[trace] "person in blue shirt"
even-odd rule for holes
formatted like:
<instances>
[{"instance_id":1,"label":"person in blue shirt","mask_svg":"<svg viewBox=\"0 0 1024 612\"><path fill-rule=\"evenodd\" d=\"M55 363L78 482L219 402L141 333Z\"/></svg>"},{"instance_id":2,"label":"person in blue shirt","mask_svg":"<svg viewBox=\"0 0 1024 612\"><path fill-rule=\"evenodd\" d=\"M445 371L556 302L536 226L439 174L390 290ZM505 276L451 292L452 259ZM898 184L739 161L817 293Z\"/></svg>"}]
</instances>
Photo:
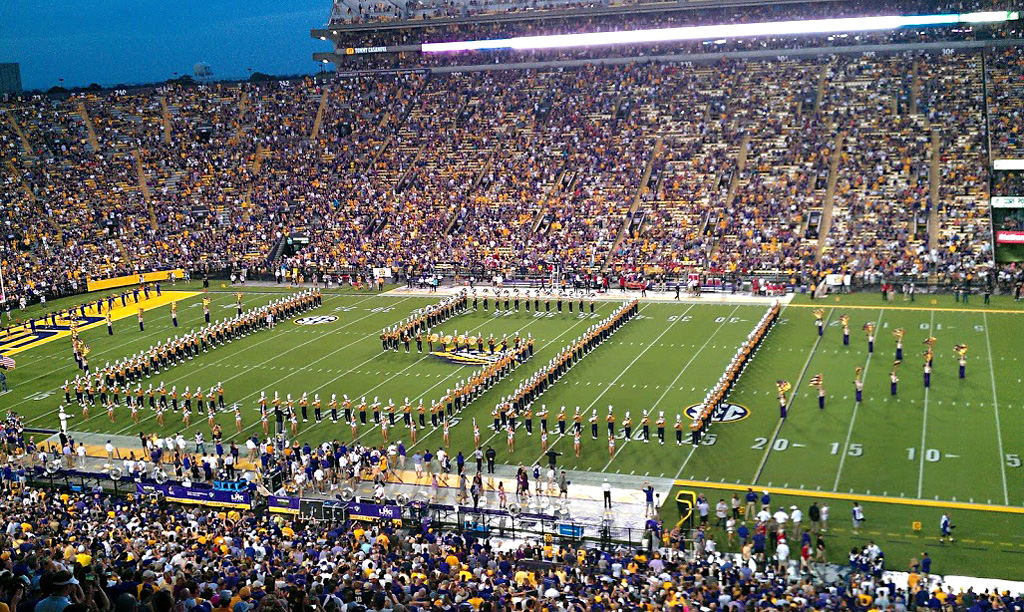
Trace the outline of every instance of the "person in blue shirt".
<instances>
[{"instance_id":1,"label":"person in blue shirt","mask_svg":"<svg viewBox=\"0 0 1024 612\"><path fill-rule=\"evenodd\" d=\"M940 520L940 543L944 543L947 536L952 544L953 540L951 531L953 527L951 523L951 519L947 513L944 512Z\"/></svg>"},{"instance_id":2,"label":"person in blue shirt","mask_svg":"<svg viewBox=\"0 0 1024 612\"><path fill-rule=\"evenodd\" d=\"M926 578L931 574L931 568L932 560L927 552L923 552L922 555L920 564L923 577Z\"/></svg>"},{"instance_id":3,"label":"person in blue shirt","mask_svg":"<svg viewBox=\"0 0 1024 612\"><path fill-rule=\"evenodd\" d=\"M749 487L745 497L746 506L744 520L752 520L756 514L755 509L755 505L758 499L757 495L754 491Z\"/></svg>"},{"instance_id":4,"label":"person in blue shirt","mask_svg":"<svg viewBox=\"0 0 1024 612\"><path fill-rule=\"evenodd\" d=\"M740 545L741 547L745 545L750 535L750 530L746 525L746 521L742 522L737 530L737 534L740 540Z\"/></svg>"}]
</instances>

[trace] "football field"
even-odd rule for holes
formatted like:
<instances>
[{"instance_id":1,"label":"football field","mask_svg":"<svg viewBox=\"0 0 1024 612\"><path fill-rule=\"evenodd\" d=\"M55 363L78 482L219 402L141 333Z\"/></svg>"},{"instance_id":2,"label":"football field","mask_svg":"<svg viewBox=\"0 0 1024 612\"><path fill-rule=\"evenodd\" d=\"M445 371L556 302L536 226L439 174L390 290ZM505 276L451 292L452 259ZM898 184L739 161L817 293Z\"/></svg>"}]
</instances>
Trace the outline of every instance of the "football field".
<instances>
[{"instance_id":1,"label":"football field","mask_svg":"<svg viewBox=\"0 0 1024 612\"><path fill-rule=\"evenodd\" d=\"M471 310L438 326L444 333L535 338L535 355L459 414L451 429L450 450L472 452L474 418L483 444L496 448L499 463L531 465L543 459L538 415L542 403L548 412L548 447L562 453L558 464L568 469L636 475L638 488L645 476L677 479L679 486L729 498L732 489L769 488L806 507L812 497L831 500L833 519L845 526L853 499L870 504L869 526L879 529L878 540L905 538L908 552L933 536L941 512L951 510L965 540L948 571L968 571L984 558L994 574L1011 578L1024 547L1018 528L1024 509L1022 417L1024 398L1019 345L1024 335L1024 310L1007 298L994 298L991 305L954 303L951 296L920 297L916 303L884 302L877 295L861 294L812 303L801 297L785 307L778 322L740 378L724 411L699 446L689 445L687 410L702 400L767 309L767 304L642 301L640 313L563 376L534 404L534 436L518 429L513 452L506 445L506 431L493 431L491 413L496 403L621 302L598 299L594 313L526 311ZM226 403L242 407L243 435L237 437L231 410L216 416L230 440L262 433L257 400L261 394L310 398L309 422L299 422L299 441L351 440L348 423L312 422L315 393L326 407L333 394L359 400L430 405L479 367L452 363L427 352L381 351L380 330L443 298L438 294L381 294L345 290L325 291L323 305L275 328L239 339L151 377L143 385L190 388L224 385ZM57 429L56 407L64 401L62 384L77 374L68 338L58 338L16 353L17 369L8 375L13 390L0 396L0 407L23 414L30 428ZM179 329L172 328L168 305L148 310L144 333L132 317L116 322L113 337L102 324L80 333L91 349L92 369L202 325L201 288L178 285L192 292L178 302ZM98 406L87 421L71 406L70 430L105 434L180 433L190 440L195 429L208 430L206 419L197 413L188 429L171 413L160 428L153 413L145 410L136 426L121 406L112 423ZM214 320L235 314L235 287L210 290ZM275 287L243 288L245 308L257 307L295 290ZM897 394L890 393L897 329L905 330ZM934 368L929 389L923 386L924 340L934 336ZM776 380L792 383L788 417L780 420ZM428 421L415 447L436 449L444 440ZM832 560L841 563L854 537L837 528ZM372 419L356 433L362 443L381 444L383 435ZM571 427L578 407L583 427L580 454L575 456ZM827 407L819 410L817 390L807 384L817 373L823 377ZM967 344L966 378L959 379L956 344ZM854 380L856 367L863 368L863 402L855 402ZM874 352L869 354L863 324L870 322L877 328ZM617 428L614 453L610 453L607 433L609 408ZM390 430L389 440L411 442L401 421ZM824 308L825 333L818 338L813 309ZM569 435L560 435L556 416L564 405ZM654 423L664 413L666 443L660 445ZM683 444L676 444L674 425L678 414L685 426ZM628 411L633 423L633 439L626 440L621 427ZM849 316L850 344L844 346L840 316ZM650 443L641 440L640 421L650 418ZM969 536L975 515L987 536ZM49 303L48 309L80 303L80 298ZM598 437L591 436L591 417L597 416ZM41 315L39 306L15 316ZM921 533L911 529L913 519L924 523Z\"/></svg>"}]
</instances>

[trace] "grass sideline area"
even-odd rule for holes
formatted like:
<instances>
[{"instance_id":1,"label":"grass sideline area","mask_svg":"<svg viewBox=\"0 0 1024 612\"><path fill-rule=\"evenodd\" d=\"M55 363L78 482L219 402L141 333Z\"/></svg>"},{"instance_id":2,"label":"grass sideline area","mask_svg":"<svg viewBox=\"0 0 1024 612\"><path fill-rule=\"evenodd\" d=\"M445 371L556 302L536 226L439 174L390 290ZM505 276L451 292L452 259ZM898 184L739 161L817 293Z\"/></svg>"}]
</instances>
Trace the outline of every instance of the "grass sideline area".
<instances>
[{"instance_id":1,"label":"grass sideline area","mask_svg":"<svg viewBox=\"0 0 1024 612\"><path fill-rule=\"evenodd\" d=\"M638 489L645 476L675 478L715 501L749 485L780 491L775 499L807 508L813 495L829 499L834 527L827 536L831 561L844 564L850 546L874 538L885 550L892 569L904 570L909 557L929 549L940 572L1019 579L1024 542L1016 528L1021 516L1000 510L1024 507L1023 440L1019 434L1024 400L1019 346L1024 332L1024 308L1006 296L994 296L988 307L975 295L966 308L950 295L918 296L916 302L883 302L876 293L832 296L819 301L796 295L729 396L734 405L698 447L675 444L674 419L702 399L765 310L765 305L642 302L640 314L570 371L541 398L549 414L549 447L562 453L558 463L566 468L635 475ZM245 438L261 431L256 401L259 395L319 393L325 406L333 393L360 399L428 404L475 370L424 353L381 352L380 330L407 317L413 310L443 299L440 294L402 295L343 289L325 290L323 306L306 314L325 319L317 325L286 324L227 345L145 381L170 387L224 385L226 402L242 406ZM517 433L515 452L506 449L505 433L491 430L493 406L588 327L613 311L620 295L596 302L595 313L550 313L473 311L440 325L447 332L535 337L537 354L463 412L451 430L451 450L472 451L474 417L484 445L494 445L500 463L532 465L542 459L539 434ZM63 382L77 373L68 340L59 340L16 354L17 370L7 373L13 390L0 396L0 407L24 414L29 426L56 429ZM94 369L174 335L167 305L147 311L145 332L139 332L133 316L115 323L115 336L107 336L105 325L83 331ZM123 435L183 433L189 441L195 428L206 430L206 419L197 415L188 431L172 413L160 429L149 411L135 427L122 407L112 425L98 408L86 423L75 408L71 430ZM297 290L283 286L236 286L210 282L213 319L234 315L236 291L242 291L246 309ZM576 406L584 414L581 457L573 455L572 435L558 436L555 416L564 404L570 425ZM299 423L301 441L350 440L348 425L315 423ZM179 334L202 325L201 293L178 302ZM958 541L936 553L938 519L948 507L958 528ZM862 538L849 535L850 499L863 497L869 524ZM898 396L889 395L897 327L906 330ZM922 387L923 339L937 337L931 388ZM787 419L780 421L775 381L791 381L794 394ZM82 295L15 312L15 316L35 316L86 300ZM826 410L819 410L809 379L820 372L827 392ZM608 452L606 419L611 404L619 437L614 455ZM968 344L967 378L958 380L955 343ZM418 448L441 446L441 433L429 427L419 435ZM864 367L864 402L854 402L853 380L855 367ZM862 324L876 323L875 353L868 355ZM360 442L380 444L380 430L367 425L359 430ZM640 418L646 413L651 421L651 443L638 440ZM825 308L825 334L817 339L813 307ZM634 423L634 439L622 440L621 425L628 410ZM665 412L666 445L659 445L653 423ZM234 417L228 412L217 415L229 440L234 432ZM850 316L851 344L843 345L839 318ZM202 292L201 282L165 286L165 290ZM404 426L393 427L390 439L409 441ZM590 415L598 415L599 438L590 437ZM676 510L670 500L663 511L668 522Z\"/></svg>"}]
</instances>

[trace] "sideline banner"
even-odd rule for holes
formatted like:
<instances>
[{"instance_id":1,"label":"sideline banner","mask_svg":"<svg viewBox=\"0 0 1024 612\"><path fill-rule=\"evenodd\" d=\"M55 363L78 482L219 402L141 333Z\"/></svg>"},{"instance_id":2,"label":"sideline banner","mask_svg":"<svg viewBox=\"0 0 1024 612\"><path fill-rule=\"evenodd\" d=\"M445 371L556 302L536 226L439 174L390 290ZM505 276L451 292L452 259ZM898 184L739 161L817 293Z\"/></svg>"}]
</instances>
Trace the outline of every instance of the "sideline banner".
<instances>
[{"instance_id":1,"label":"sideline banner","mask_svg":"<svg viewBox=\"0 0 1024 612\"><path fill-rule=\"evenodd\" d=\"M140 283L168 280L173 275L174 279L184 279L184 269L174 269L161 271L130 275L98 280L87 280L87 289L89 292L132 285Z\"/></svg>"},{"instance_id":2,"label":"sideline banner","mask_svg":"<svg viewBox=\"0 0 1024 612\"><path fill-rule=\"evenodd\" d=\"M348 504L348 511L350 520L367 520L369 521L381 519L401 519L401 506L371 504L365 503L353 503Z\"/></svg>"},{"instance_id":3,"label":"sideline banner","mask_svg":"<svg viewBox=\"0 0 1024 612\"><path fill-rule=\"evenodd\" d=\"M179 503L204 505L204 506L233 508L251 510L250 496L248 491L226 491L222 490L189 488L177 485L148 483L137 483L137 493L141 495L159 493L163 493L168 501Z\"/></svg>"},{"instance_id":4,"label":"sideline banner","mask_svg":"<svg viewBox=\"0 0 1024 612\"><path fill-rule=\"evenodd\" d=\"M267 498L269 511L273 513L299 514L300 508L300 498L288 496L280 496L272 495Z\"/></svg>"}]
</instances>

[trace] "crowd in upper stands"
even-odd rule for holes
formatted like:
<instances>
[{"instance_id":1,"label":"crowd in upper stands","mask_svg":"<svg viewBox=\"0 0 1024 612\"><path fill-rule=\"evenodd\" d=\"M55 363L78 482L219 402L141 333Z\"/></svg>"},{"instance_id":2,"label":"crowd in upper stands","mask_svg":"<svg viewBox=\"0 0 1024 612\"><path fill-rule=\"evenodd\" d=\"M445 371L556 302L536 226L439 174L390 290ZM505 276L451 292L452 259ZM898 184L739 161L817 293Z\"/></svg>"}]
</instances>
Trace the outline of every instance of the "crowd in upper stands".
<instances>
[{"instance_id":1,"label":"crowd in upper stands","mask_svg":"<svg viewBox=\"0 0 1024 612\"><path fill-rule=\"evenodd\" d=\"M282 264L320 273L383 265L401 269L521 273L560 266L571 271L609 266L624 273L761 272L798 276L816 270L845 269L875 280L887 275L962 275L991 265L985 108L987 102L994 158L1018 155L1020 51L1012 47L987 52L987 74L982 73L981 52L834 55L811 59L725 60L699 65L662 63L426 75L422 73L232 85L216 84L22 98L0 104L0 150L4 272L11 295L49 296L82 289L86 279L179 265L197 271L239 267L269 273ZM309 237L309 245L290 258L279 257L280 246L293 236ZM1001 177L996 189L1016 189Z\"/></svg>"}]
</instances>

